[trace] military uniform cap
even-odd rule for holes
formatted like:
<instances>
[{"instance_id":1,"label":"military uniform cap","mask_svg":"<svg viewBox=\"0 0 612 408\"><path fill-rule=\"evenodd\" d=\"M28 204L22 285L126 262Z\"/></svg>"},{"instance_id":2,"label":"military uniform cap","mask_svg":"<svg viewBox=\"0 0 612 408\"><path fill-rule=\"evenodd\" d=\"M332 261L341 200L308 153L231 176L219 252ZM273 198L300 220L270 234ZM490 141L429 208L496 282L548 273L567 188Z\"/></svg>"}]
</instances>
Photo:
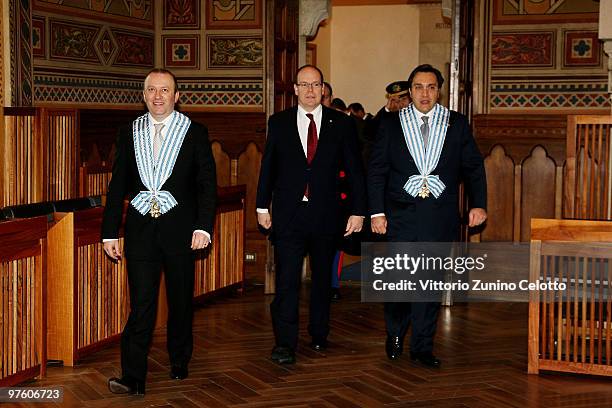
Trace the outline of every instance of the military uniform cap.
<instances>
[{"instance_id":1,"label":"military uniform cap","mask_svg":"<svg viewBox=\"0 0 612 408\"><path fill-rule=\"evenodd\" d=\"M408 81L396 81L391 83L386 87L387 97L387 98L395 96L401 96L408 93L409 89L409 85Z\"/></svg>"}]
</instances>

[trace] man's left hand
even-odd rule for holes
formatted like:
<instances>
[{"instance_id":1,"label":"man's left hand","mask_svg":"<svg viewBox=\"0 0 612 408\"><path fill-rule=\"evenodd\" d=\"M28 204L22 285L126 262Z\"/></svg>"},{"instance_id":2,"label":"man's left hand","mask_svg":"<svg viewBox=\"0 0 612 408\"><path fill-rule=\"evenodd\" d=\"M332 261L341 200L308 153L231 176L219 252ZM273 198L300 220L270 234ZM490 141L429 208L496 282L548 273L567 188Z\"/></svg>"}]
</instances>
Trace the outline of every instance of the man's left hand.
<instances>
[{"instance_id":1,"label":"man's left hand","mask_svg":"<svg viewBox=\"0 0 612 408\"><path fill-rule=\"evenodd\" d=\"M352 215L348 219L344 236L346 237L354 232L360 232L362 228L363 224L363 217L361 216Z\"/></svg>"},{"instance_id":2,"label":"man's left hand","mask_svg":"<svg viewBox=\"0 0 612 408\"><path fill-rule=\"evenodd\" d=\"M192 250L196 250L205 248L209 245L210 241L209 239L204 233L200 232L194 232L192 238L191 248Z\"/></svg>"},{"instance_id":3,"label":"man's left hand","mask_svg":"<svg viewBox=\"0 0 612 408\"><path fill-rule=\"evenodd\" d=\"M472 208L469 213L468 221L469 223L469 227L473 227L478 226L485 222L487 218L487 214L485 209L481 208Z\"/></svg>"}]
</instances>

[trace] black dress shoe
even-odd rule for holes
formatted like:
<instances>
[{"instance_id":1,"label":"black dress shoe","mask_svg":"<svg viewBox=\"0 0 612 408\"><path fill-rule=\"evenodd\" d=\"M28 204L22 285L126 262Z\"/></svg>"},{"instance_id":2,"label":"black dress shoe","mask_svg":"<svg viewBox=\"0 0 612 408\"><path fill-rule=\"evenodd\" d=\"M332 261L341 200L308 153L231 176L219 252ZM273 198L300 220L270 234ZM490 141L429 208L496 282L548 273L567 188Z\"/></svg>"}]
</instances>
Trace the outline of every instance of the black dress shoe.
<instances>
[{"instance_id":1,"label":"black dress shoe","mask_svg":"<svg viewBox=\"0 0 612 408\"><path fill-rule=\"evenodd\" d=\"M171 367L170 376L171 380L172 379L182 380L188 377L188 371L187 366L183 366L177 365Z\"/></svg>"},{"instance_id":2,"label":"black dress shoe","mask_svg":"<svg viewBox=\"0 0 612 408\"><path fill-rule=\"evenodd\" d=\"M410 355L412 360L420 363L425 366L433 368L439 368L442 362L434 356L431 352L411 352Z\"/></svg>"},{"instance_id":3,"label":"black dress shoe","mask_svg":"<svg viewBox=\"0 0 612 408\"><path fill-rule=\"evenodd\" d=\"M311 343L310 344L310 348L314 350L319 352L324 350L328 347L328 343L326 339L321 339L319 340L313 339Z\"/></svg>"},{"instance_id":4,"label":"black dress shoe","mask_svg":"<svg viewBox=\"0 0 612 408\"><path fill-rule=\"evenodd\" d=\"M341 296L339 288L332 288L331 291L331 300L334 301L339 301L341 298Z\"/></svg>"},{"instance_id":5,"label":"black dress shoe","mask_svg":"<svg viewBox=\"0 0 612 408\"><path fill-rule=\"evenodd\" d=\"M145 387L144 382L128 379L130 378L123 377L121 378L113 377L108 380L108 386L110 391L115 394L131 394L139 396L144 396L145 392Z\"/></svg>"},{"instance_id":6,"label":"black dress shoe","mask_svg":"<svg viewBox=\"0 0 612 408\"><path fill-rule=\"evenodd\" d=\"M295 356L295 352L290 348L281 346L275 346L272 351L271 355L271 359L275 362L279 364L294 364L296 360Z\"/></svg>"},{"instance_id":7,"label":"black dress shoe","mask_svg":"<svg viewBox=\"0 0 612 408\"><path fill-rule=\"evenodd\" d=\"M390 360L397 360L402 355L403 351L403 338L398 336L387 336L385 347L386 352L387 356Z\"/></svg>"}]
</instances>

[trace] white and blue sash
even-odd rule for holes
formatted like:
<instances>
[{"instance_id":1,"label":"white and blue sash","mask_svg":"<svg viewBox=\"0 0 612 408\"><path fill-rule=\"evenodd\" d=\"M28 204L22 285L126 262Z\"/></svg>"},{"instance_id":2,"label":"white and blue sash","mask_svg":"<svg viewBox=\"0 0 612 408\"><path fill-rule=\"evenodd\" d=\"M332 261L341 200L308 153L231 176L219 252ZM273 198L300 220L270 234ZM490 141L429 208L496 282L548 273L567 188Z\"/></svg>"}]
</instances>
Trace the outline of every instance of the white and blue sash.
<instances>
[{"instance_id":1,"label":"white and blue sash","mask_svg":"<svg viewBox=\"0 0 612 408\"><path fill-rule=\"evenodd\" d=\"M437 103L432 110L432 114L429 121L430 129L427 149L425 149L420 129L420 116L412 103L406 108L400 110L400 120L403 131L406 144L420 174L411 175L404 186L404 190L413 197L420 196L425 199L431 192L435 198L438 198L445 189L445 185L440 179L438 175L432 175L431 173L437 166L444 143L451 111Z\"/></svg>"},{"instance_id":2,"label":"white and blue sash","mask_svg":"<svg viewBox=\"0 0 612 408\"><path fill-rule=\"evenodd\" d=\"M155 217L153 209L163 215L178 204L176 200L170 192L160 189L171 174L186 134L191 122L188 117L174 110L169 121L167 135L164 139L161 147L157 164L154 159L152 139L149 130L149 114L142 115L133 122L133 130L134 148L137 166L142 183L148 190L141 191L132 199L131 204L138 212L144 215L151 211L151 215Z\"/></svg>"}]
</instances>

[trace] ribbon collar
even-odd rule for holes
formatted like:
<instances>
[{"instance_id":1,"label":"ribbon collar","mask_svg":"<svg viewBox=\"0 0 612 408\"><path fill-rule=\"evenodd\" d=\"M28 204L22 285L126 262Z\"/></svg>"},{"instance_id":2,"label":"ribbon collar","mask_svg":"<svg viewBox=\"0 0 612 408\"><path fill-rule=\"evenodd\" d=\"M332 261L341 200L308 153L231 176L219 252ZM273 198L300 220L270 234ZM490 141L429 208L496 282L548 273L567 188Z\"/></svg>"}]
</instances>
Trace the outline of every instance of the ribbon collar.
<instances>
[{"instance_id":1,"label":"ribbon collar","mask_svg":"<svg viewBox=\"0 0 612 408\"><path fill-rule=\"evenodd\" d=\"M400 111L399 116L406 144L419 172L409 177L403 188L409 194L414 197L427 198L430 193L437 199L446 187L437 175L430 174L437 166L444 143L450 116L450 111L439 104L435 105L430 116L429 124L430 128L428 146L425 150L420 128L421 123L420 116L415 108L413 103Z\"/></svg>"},{"instance_id":2,"label":"ribbon collar","mask_svg":"<svg viewBox=\"0 0 612 408\"><path fill-rule=\"evenodd\" d=\"M167 134L162 144L157 163L154 162L152 141L149 129L149 114L142 115L133 122L133 136L136 161L141 180L147 190L141 191L132 199L131 204L142 216L149 212L155 218L167 212L179 203L170 192L160 189L172 173L179 152L191 122L188 117L174 110L168 123Z\"/></svg>"}]
</instances>

